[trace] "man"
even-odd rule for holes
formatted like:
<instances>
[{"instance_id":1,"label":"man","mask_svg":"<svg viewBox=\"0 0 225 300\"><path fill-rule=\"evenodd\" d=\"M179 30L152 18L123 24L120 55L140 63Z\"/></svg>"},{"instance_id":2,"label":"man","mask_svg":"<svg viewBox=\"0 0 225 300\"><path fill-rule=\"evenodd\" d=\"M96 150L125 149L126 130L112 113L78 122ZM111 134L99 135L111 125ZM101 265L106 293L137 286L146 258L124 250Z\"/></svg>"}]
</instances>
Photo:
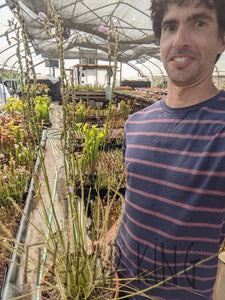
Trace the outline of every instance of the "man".
<instances>
[{"instance_id":1,"label":"man","mask_svg":"<svg viewBox=\"0 0 225 300\"><path fill-rule=\"evenodd\" d=\"M217 255L225 234L225 116L225 92L217 89L212 80L214 64L225 48L225 1L219 0L152 0L152 17L154 31L160 42L161 57L168 75L168 93L167 97L131 116L125 125L124 138L124 158L127 168L127 184L125 206L116 240L116 263L120 277L125 279L126 288L129 299L177 299L181 300L212 299L214 285L217 272Z\"/></svg>"}]
</instances>

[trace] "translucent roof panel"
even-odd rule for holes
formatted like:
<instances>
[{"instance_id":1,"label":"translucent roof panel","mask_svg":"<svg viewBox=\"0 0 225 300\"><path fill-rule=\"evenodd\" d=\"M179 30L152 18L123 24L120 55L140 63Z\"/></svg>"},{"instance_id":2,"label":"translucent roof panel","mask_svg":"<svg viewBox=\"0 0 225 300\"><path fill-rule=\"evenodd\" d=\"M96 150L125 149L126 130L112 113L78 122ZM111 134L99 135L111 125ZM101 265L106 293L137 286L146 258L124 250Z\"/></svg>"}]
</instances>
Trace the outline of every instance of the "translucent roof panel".
<instances>
[{"instance_id":1,"label":"translucent roof panel","mask_svg":"<svg viewBox=\"0 0 225 300\"><path fill-rule=\"evenodd\" d=\"M137 1L131 0L51 0L62 20L64 29L64 46L65 58L75 60L85 58L93 59L101 61L108 61L107 31L113 26L118 28L119 34L119 40L118 61L127 63L137 70L140 75L153 77L153 74L164 77L166 73L160 60L159 47L153 33L149 7L152 1L146 0ZM30 47L33 54L33 60L35 65L39 65L45 62L45 58L54 59L59 57L55 40L50 38L47 34L44 28L44 22L40 15L44 15L49 16L49 0L18 0L30 40ZM0 0L0 69L17 70L19 69L16 51L15 31L9 30L9 23L17 22L15 11L15 0ZM215 67L214 74L221 76L225 76L225 53L217 63ZM20 40L20 48L21 54L23 57L23 44ZM102 25L106 30L103 32L98 29ZM7 41L5 34L8 30L8 37L10 44ZM54 32L54 27L52 24L52 29Z\"/></svg>"},{"instance_id":2,"label":"translucent roof panel","mask_svg":"<svg viewBox=\"0 0 225 300\"><path fill-rule=\"evenodd\" d=\"M24 47L20 36L17 43L16 36L16 32L15 27L20 27L18 22L5 0L0 0L0 69L1 71L0 76L3 77L3 72L6 71L19 73L19 67L17 54L17 50L19 49L21 58L24 59ZM31 54L32 52L34 64L39 64L43 60L42 56L37 54L30 43Z\"/></svg>"},{"instance_id":3,"label":"translucent roof panel","mask_svg":"<svg viewBox=\"0 0 225 300\"><path fill-rule=\"evenodd\" d=\"M16 41L12 39L13 33L12 31L9 31L8 35L9 41L7 41L6 35L6 31L8 31L9 27L9 21L12 20L13 16L9 8L5 3L5 1L1 0L0 1L0 65L1 69L4 68L12 68L13 65L17 62L16 51Z\"/></svg>"},{"instance_id":4,"label":"translucent roof panel","mask_svg":"<svg viewBox=\"0 0 225 300\"><path fill-rule=\"evenodd\" d=\"M130 0L122 0L118 1L108 0L95 1L89 0L66 0L60 1L56 0L52 0L53 4L63 20L65 39L64 47L65 51L65 58L82 58L82 48L90 49L90 55L94 55L92 49L98 49L95 53L96 59L108 60L107 33L113 26L118 28L119 34L119 45L118 60L124 62L136 59L142 55L147 59L152 56L157 57L159 52L158 47L155 43L155 39L152 30L149 8L150 4L149 0L136 1ZM42 53L43 56L50 58L57 58L58 56L55 42L50 40L44 29L43 21L39 16L40 12L49 17L48 1L44 0L21 0L20 3L22 10L24 19L34 48L37 53ZM105 32L99 32L99 26L104 26Z\"/></svg>"}]
</instances>

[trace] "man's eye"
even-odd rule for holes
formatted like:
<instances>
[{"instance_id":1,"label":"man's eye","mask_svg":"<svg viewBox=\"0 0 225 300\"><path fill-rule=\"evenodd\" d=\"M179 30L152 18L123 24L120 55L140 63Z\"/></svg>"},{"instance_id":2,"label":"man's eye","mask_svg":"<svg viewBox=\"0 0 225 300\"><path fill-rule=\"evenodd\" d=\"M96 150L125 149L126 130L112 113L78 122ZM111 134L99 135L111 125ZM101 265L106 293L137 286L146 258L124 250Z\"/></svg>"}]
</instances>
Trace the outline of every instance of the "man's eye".
<instances>
[{"instance_id":1,"label":"man's eye","mask_svg":"<svg viewBox=\"0 0 225 300\"><path fill-rule=\"evenodd\" d=\"M173 25L169 25L165 27L164 30L166 32L174 31L175 30L175 26Z\"/></svg>"},{"instance_id":2,"label":"man's eye","mask_svg":"<svg viewBox=\"0 0 225 300\"><path fill-rule=\"evenodd\" d=\"M205 22L203 21L197 21L196 24L197 27L203 27L205 24Z\"/></svg>"}]
</instances>

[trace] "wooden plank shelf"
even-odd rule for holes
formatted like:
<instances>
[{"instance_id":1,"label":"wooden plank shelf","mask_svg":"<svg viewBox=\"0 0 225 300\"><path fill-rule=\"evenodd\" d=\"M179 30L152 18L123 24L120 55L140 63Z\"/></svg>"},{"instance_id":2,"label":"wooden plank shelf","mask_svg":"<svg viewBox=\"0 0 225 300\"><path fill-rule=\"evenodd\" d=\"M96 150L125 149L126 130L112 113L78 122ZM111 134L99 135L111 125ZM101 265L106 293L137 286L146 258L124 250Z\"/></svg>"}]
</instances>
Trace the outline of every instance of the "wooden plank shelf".
<instances>
[{"instance_id":1,"label":"wooden plank shelf","mask_svg":"<svg viewBox=\"0 0 225 300\"><path fill-rule=\"evenodd\" d=\"M78 90L80 91L74 91L69 93L69 99L71 102L73 98L76 102L77 103L81 100L88 105L92 106L96 106L103 105L108 102L107 101L105 93L105 91L84 91Z\"/></svg>"},{"instance_id":2,"label":"wooden plank shelf","mask_svg":"<svg viewBox=\"0 0 225 300\"><path fill-rule=\"evenodd\" d=\"M128 101L130 101L133 108L133 112L137 111L146 107L156 102L158 100L145 96L147 97L140 96L135 94L131 94L127 92L121 91L114 91L113 102L117 106L118 106L121 100ZM92 106L96 106L103 105L103 106L109 102L107 101L105 91L75 91L74 90L73 95L71 91L69 95L69 99L71 102L73 98L77 104L81 99L87 105Z\"/></svg>"},{"instance_id":3,"label":"wooden plank shelf","mask_svg":"<svg viewBox=\"0 0 225 300\"><path fill-rule=\"evenodd\" d=\"M128 93L120 91L115 91L114 94L114 102L117 106L121 101L122 100L127 101L131 101L131 105L133 108L133 112L139 111L139 110L151 105L157 101L157 100L146 97L141 96Z\"/></svg>"}]
</instances>

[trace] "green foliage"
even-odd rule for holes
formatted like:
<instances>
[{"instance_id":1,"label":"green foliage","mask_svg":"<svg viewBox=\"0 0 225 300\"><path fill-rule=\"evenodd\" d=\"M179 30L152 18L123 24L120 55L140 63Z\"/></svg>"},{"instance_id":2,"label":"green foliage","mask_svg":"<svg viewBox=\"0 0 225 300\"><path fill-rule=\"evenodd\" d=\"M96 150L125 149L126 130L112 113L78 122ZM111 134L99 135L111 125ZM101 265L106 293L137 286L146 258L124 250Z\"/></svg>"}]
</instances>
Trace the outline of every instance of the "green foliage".
<instances>
[{"instance_id":1,"label":"green foliage","mask_svg":"<svg viewBox=\"0 0 225 300\"><path fill-rule=\"evenodd\" d=\"M76 122L80 123L84 123L86 119L88 111L85 105L81 99L76 106L75 109Z\"/></svg>"},{"instance_id":2,"label":"green foliage","mask_svg":"<svg viewBox=\"0 0 225 300\"><path fill-rule=\"evenodd\" d=\"M0 175L1 179L0 184L0 203L9 204L10 202L9 197L17 201L17 204L23 200L24 196L28 189L28 185L30 178L30 173L32 164L31 162L35 160L35 153L28 150L27 146L28 140L32 143L33 139L32 134L26 135L23 122L23 118L18 115L14 118L9 115L0 116Z\"/></svg>"},{"instance_id":3,"label":"green foliage","mask_svg":"<svg viewBox=\"0 0 225 300\"><path fill-rule=\"evenodd\" d=\"M4 71L2 75L2 77L4 80L9 79L14 79L18 77L18 74L10 72Z\"/></svg>"},{"instance_id":4,"label":"green foliage","mask_svg":"<svg viewBox=\"0 0 225 300\"><path fill-rule=\"evenodd\" d=\"M49 120L49 116L50 108L49 110L50 104L50 100L48 96L44 95L43 96L39 96L35 97L34 102L34 110L36 114L37 119L40 121L45 120L43 121L47 121ZM9 98L4 108L5 108L6 112L12 115L19 114L17 113L23 114L24 109L26 109L28 105L28 102L23 103L23 101L19 99L15 98Z\"/></svg>"},{"instance_id":5,"label":"green foliage","mask_svg":"<svg viewBox=\"0 0 225 300\"><path fill-rule=\"evenodd\" d=\"M48 96L37 96L35 99L35 107L34 109L36 113L38 118L40 121L43 120L47 121L49 120L49 116L50 108L49 109L50 104L50 100Z\"/></svg>"},{"instance_id":6,"label":"green foliage","mask_svg":"<svg viewBox=\"0 0 225 300\"><path fill-rule=\"evenodd\" d=\"M16 162L12 160L9 163L9 165L5 164L2 167L0 164L0 175L1 179L0 184L0 205L4 204L8 205L12 204L10 199L14 199L17 203L22 203L24 199L25 194L28 190L30 179L30 173L26 169L24 166L20 166L16 167Z\"/></svg>"},{"instance_id":7,"label":"green foliage","mask_svg":"<svg viewBox=\"0 0 225 300\"><path fill-rule=\"evenodd\" d=\"M98 156L99 150L102 145L103 148L106 140L106 128L104 125L103 130L99 130L96 126L89 126L86 122L83 126L81 123L77 124L77 130L79 134L81 141L82 144L83 142L83 149L81 157L77 154L75 157L76 161L76 166L78 163L84 176L85 176L90 173L91 177L96 170L96 167L98 163Z\"/></svg>"},{"instance_id":8,"label":"green foliage","mask_svg":"<svg viewBox=\"0 0 225 300\"><path fill-rule=\"evenodd\" d=\"M103 116L107 116L107 110L102 108L102 106L100 105L94 108L88 107L88 116L94 116L98 117Z\"/></svg>"},{"instance_id":9,"label":"green foliage","mask_svg":"<svg viewBox=\"0 0 225 300\"><path fill-rule=\"evenodd\" d=\"M18 113L22 113L23 111L23 105L22 100L21 100L17 98L11 98L13 97L9 98L8 99L7 103L6 103L4 108L8 114L15 115L18 111Z\"/></svg>"},{"instance_id":10,"label":"green foliage","mask_svg":"<svg viewBox=\"0 0 225 300\"><path fill-rule=\"evenodd\" d=\"M125 166L123 162L122 161L122 151L117 149L114 149L116 150L104 152L106 151L103 151L99 152L98 156L97 173L96 171L97 177L96 186L99 188L106 188L110 186L114 189L116 189L119 185L121 188L125 188L126 182L126 177Z\"/></svg>"},{"instance_id":11,"label":"green foliage","mask_svg":"<svg viewBox=\"0 0 225 300\"><path fill-rule=\"evenodd\" d=\"M105 90L105 86L98 83L93 84L95 85L87 84L82 85L82 84L72 85L68 88L71 90L78 91L96 91Z\"/></svg>"},{"instance_id":12,"label":"green foliage","mask_svg":"<svg viewBox=\"0 0 225 300\"><path fill-rule=\"evenodd\" d=\"M120 105L121 116L125 118L127 118L130 114L132 110L131 103L131 101L127 101L121 100Z\"/></svg>"}]
</instances>

